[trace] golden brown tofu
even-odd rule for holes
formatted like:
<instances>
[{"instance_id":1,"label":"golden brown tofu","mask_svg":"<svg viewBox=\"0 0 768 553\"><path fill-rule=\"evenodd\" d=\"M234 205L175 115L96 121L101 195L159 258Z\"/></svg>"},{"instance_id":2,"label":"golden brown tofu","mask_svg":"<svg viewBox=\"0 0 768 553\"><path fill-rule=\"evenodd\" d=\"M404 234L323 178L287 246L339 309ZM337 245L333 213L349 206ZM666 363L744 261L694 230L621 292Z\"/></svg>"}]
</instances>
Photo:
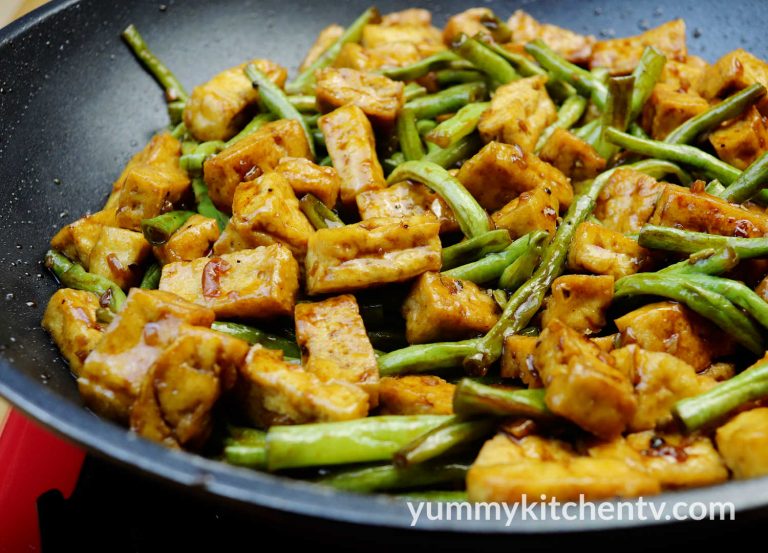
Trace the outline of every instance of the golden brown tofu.
<instances>
[{"instance_id":1,"label":"golden brown tofu","mask_svg":"<svg viewBox=\"0 0 768 553\"><path fill-rule=\"evenodd\" d=\"M357 195L364 191L386 188L386 182L378 159L372 127L363 111L355 105L347 105L321 117L318 123L325 139L328 151L333 163L341 179L341 200L345 205L353 204Z\"/></svg>"},{"instance_id":2,"label":"golden brown tofu","mask_svg":"<svg viewBox=\"0 0 768 553\"><path fill-rule=\"evenodd\" d=\"M393 42L381 44L371 48L364 48L358 43L348 43L343 46L332 66L338 68L347 68L365 72L374 71L383 68L403 67L415 63L423 58L418 46L409 42Z\"/></svg>"},{"instance_id":3,"label":"golden brown tofu","mask_svg":"<svg viewBox=\"0 0 768 553\"><path fill-rule=\"evenodd\" d=\"M211 258L205 257L189 262L177 262L163 266L159 289L171 292L190 302L210 308L220 317L249 318L263 318L292 315L299 284L299 265L285 246L279 244L244 250Z\"/></svg>"},{"instance_id":4,"label":"golden brown tofu","mask_svg":"<svg viewBox=\"0 0 768 553\"><path fill-rule=\"evenodd\" d=\"M764 236L768 231L768 215L751 211L740 206L729 203L713 195L670 184L666 184L663 192L659 198L649 224L667 226L693 231L729 236L746 237Z\"/></svg>"},{"instance_id":5,"label":"golden brown tofu","mask_svg":"<svg viewBox=\"0 0 768 553\"><path fill-rule=\"evenodd\" d=\"M247 342L204 328L195 328L184 325L180 331L180 335L158 356L144 377L139 394L130 411L130 428L139 435L170 447L181 447L197 449L203 446L211 432L213 408L220 396L234 385L237 375L237 368L244 360L249 348Z\"/></svg>"},{"instance_id":6,"label":"golden brown tofu","mask_svg":"<svg viewBox=\"0 0 768 553\"><path fill-rule=\"evenodd\" d=\"M395 24L391 22L387 24L368 24L363 28L362 41L362 47L370 49L379 48L386 45L395 44L408 44L416 47L421 56L428 56L444 49L441 32L429 24L406 22Z\"/></svg>"},{"instance_id":7,"label":"golden brown tofu","mask_svg":"<svg viewBox=\"0 0 768 553\"><path fill-rule=\"evenodd\" d=\"M484 443L473 464L478 467L520 463L526 461L547 461L566 462L577 456L573 447L565 441L530 434L521 438L515 437L505 432L501 432Z\"/></svg>"},{"instance_id":8,"label":"golden brown tofu","mask_svg":"<svg viewBox=\"0 0 768 553\"><path fill-rule=\"evenodd\" d=\"M230 218L230 222L225 227L216 241L213 246L213 254L218 255L251 249L254 247L248 238L239 234L234 228Z\"/></svg>"},{"instance_id":9,"label":"golden brown tofu","mask_svg":"<svg viewBox=\"0 0 768 553\"><path fill-rule=\"evenodd\" d=\"M463 34L469 37L473 37L478 34L488 35L492 37L498 42L507 42L508 38L499 36L499 26L498 21L493 11L488 8L475 7L464 11L449 18L443 30L443 41L446 46L450 46Z\"/></svg>"},{"instance_id":10,"label":"golden brown tofu","mask_svg":"<svg viewBox=\"0 0 768 553\"><path fill-rule=\"evenodd\" d=\"M542 149L539 156L542 160L554 166L573 181L577 182L594 178L606 168L606 160L589 144L565 129L556 129Z\"/></svg>"},{"instance_id":11,"label":"golden brown tofu","mask_svg":"<svg viewBox=\"0 0 768 553\"><path fill-rule=\"evenodd\" d=\"M581 35L570 30L550 24L542 24L523 10L516 10L508 20L507 24L512 32L512 36L515 43L524 44L536 39L542 39L549 47L569 61L578 64L584 64L589 61L592 51L592 47L595 42L595 37L591 35Z\"/></svg>"},{"instance_id":12,"label":"golden brown tofu","mask_svg":"<svg viewBox=\"0 0 768 553\"><path fill-rule=\"evenodd\" d=\"M742 479L768 475L768 408L762 407L743 412L739 414L717 430L716 437L717 447L735 478Z\"/></svg>"},{"instance_id":13,"label":"golden brown tofu","mask_svg":"<svg viewBox=\"0 0 768 553\"><path fill-rule=\"evenodd\" d=\"M96 312L100 305L98 295L89 292L67 288L63 288L56 291L50 299L46 308L42 321L42 326L50 335L62 355L68 361L71 371L78 376L83 363L88 355L94 348L101 338L104 330L101 324L97 321Z\"/></svg>"},{"instance_id":14,"label":"golden brown tofu","mask_svg":"<svg viewBox=\"0 0 768 553\"><path fill-rule=\"evenodd\" d=\"M524 192L497 211L493 213L491 217L495 227L507 229L513 239L521 237L535 230L544 230L552 237L556 230L559 208L559 202L550 189L543 187L538 187L528 191Z\"/></svg>"},{"instance_id":15,"label":"golden brown tofu","mask_svg":"<svg viewBox=\"0 0 768 553\"><path fill-rule=\"evenodd\" d=\"M78 380L79 390L87 406L99 414L124 423L128 422L131 407L138 396L145 374L165 348L178 337L181 325L185 322L194 326L209 327L214 319L214 313L209 309L189 302L173 294L156 290L145 290L134 288L130 292L124 307L105 331L104 336L84 361Z\"/></svg>"},{"instance_id":16,"label":"golden brown tofu","mask_svg":"<svg viewBox=\"0 0 768 553\"><path fill-rule=\"evenodd\" d=\"M658 302L641 307L616 319L615 323L621 334L622 345L636 344L645 350L671 354L692 366L697 371L702 371L712 363L712 359L732 352L734 348L733 341L727 337L712 323L680 304L673 302Z\"/></svg>"},{"instance_id":17,"label":"golden brown tofu","mask_svg":"<svg viewBox=\"0 0 768 553\"><path fill-rule=\"evenodd\" d=\"M126 229L103 226L90 252L88 267L89 272L108 278L122 288L126 289L138 283L141 277L141 266L151 251L151 247L144 237L142 233Z\"/></svg>"},{"instance_id":18,"label":"golden brown tofu","mask_svg":"<svg viewBox=\"0 0 768 553\"><path fill-rule=\"evenodd\" d=\"M464 163L458 173L457 178L477 200L481 206L490 211L496 211L524 192L540 187L550 191L562 209L567 208L573 199L573 191L569 181L560 171L532 154L524 152L519 147L498 142L491 142L483 147L477 154Z\"/></svg>"},{"instance_id":19,"label":"golden brown tofu","mask_svg":"<svg viewBox=\"0 0 768 553\"><path fill-rule=\"evenodd\" d=\"M639 245L637 241L607 227L590 222L580 223L576 230L568 252L568 268L577 271L585 271L596 274L605 275L610 275L617 279L649 269L652 263L651 252Z\"/></svg>"},{"instance_id":20,"label":"golden brown tofu","mask_svg":"<svg viewBox=\"0 0 768 553\"><path fill-rule=\"evenodd\" d=\"M447 415L453 414L453 397L456 386L439 377L431 375L411 375L398 377L383 377L380 382L379 390L380 414L385 415L420 415L424 414Z\"/></svg>"},{"instance_id":21,"label":"golden brown tofu","mask_svg":"<svg viewBox=\"0 0 768 553\"><path fill-rule=\"evenodd\" d=\"M293 190L297 198L301 198L306 194L312 194L324 203L327 207L332 208L336 205L341 183L338 173L335 168L331 167L320 166L305 158L297 158L287 157L282 159L276 167L275 172L280 173L286 180Z\"/></svg>"},{"instance_id":22,"label":"golden brown tofu","mask_svg":"<svg viewBox=\"0 0 768 553\"><path fill-rule=\"evenodd\" d=\"M300 157L311 159L312 155L301 125L295 120L282 119L265 125L255 133L233 144L205 162L204 167L204 179L208 186L211 199L221 209L227 212L231 211L235 190L241 182L253 179L276 168L283 157Z\"/></svg>"},{"instance_id":23,"label":"golden brown tofu","mask_svg":"<svg viewBox=\"0 0 768 553\"><path fill-rule=\"evenodd\" d=\"M595 334L606 324L606 312L613 299L614 283L614 276L572 275L565 275L557 278L553 283L551 289L551 294L547 299L545 309L542 316L542 325L547 326L552 320L558 320L577 331L586 334Z\"/></svg>"},{"instance_id":24,"label":"golden brown tofu","mask_svg":"<svg viewBox=\"0 0 768 553\"><path fill-rule=\"evenodd\" d=\"M704 391L693 367L675 356L660 352L646 351L635 345L630 345L611 352L615 365L633 380L637 401L637 408L629 426L630 431L650 430L666 425L672 421L674 404L679 400L696 395Z\"/></svg>"},{"instance_id":25,"label":"golden brown tofu","mask_svg":"<svg viewBox=\"0 0 768 553\"><path fill-rule=\"evenodd\" d=\"M661 433L647 431L632 434L607 443L596 445L589 448L589 456L600 459L612 459L623 462L631 468L645 473L654 479L665 489L675 489L718 484L728 479L728 473L723 461L718 454L709 438L702 436L682 436L677 434Z\"/></svg>"},{"instance_id":26,"label":"golden brown tofu","mask_svg":"<svg viewBox=\"0 0 768 553\"><path fill-rule=\"evenodd\" d=\"M251 247L265 246L277 243L287 246L296 257L300 259L305 255L309 237L314 233L314 229L300 208L298 199L285 177L278 172L270 172L253 181L244 182L237 187L232 206L232 217L229 224L236 233Z\"/></svg>"},{"instance_id":27,"label":"golden brown tofu","mask_svg":"<svg viewBox=\"0 0 768 553\"><path fill-rule=\"evenodd\" d=\"M634 416L636 405L633 388L628 376L613 366L611 357L601 351L583 336L555 318L541 333L535 350L534 361L546 389L545 401L551 411L572 421L582 428L604 439L610 439L622 433Z\"/></svg>"},{"instance_id":28,"label":"golden brown tofu","mask_svg":"<svg viewBox=\"0 0 768 553\"><path fill-rule=\"evenodd\" d=\"M754 105L742 115L716 130L709 135L709 140L720 159L740 169L745 169L754 161L768 150L768 120Z\"/></svg>"},{"instance_id":29,"label":"golden brown tofu","mask_svg":"<svg viewBox=\"0 0 768 553\"><path fill-rule=\"evenodd\" d=\"M501 368L500 373L502 378L509 378L520 379L530 388L539 388L544 387L539 374L534 364L534 351L536 346L537 338L532 336L514 335L515 334L504 337L503 353L501 361Z\"/></svg>"},{"instance_id":30,"label":"golden brown tofu","mask_svg":"<svg viewBox=\"0 0 768 553\"><path fill-rule=\"evenodd\" d=\"M381 284L406 281L427 271L439 271L442 262L438 223L432 216L415 216L401 219L385 218L369 219L356 224L330 229L322 229L314 233L309 240L306 260L307 290L310 295L353 291Z\"/></svg>"},{"instance_id":31,"label":"golden brown tofu","mask_svg":"<svg viewBox=\"0 0 768 553\"><path fill-rule=\"evenodd\" d=\"M410 8L389 13L382 16L380 25L389 26L407 25L426 26L430 26L432 21L432 15L429 10L421 8Z\"/></svg>"},{"instance_id":32,"label":"golden brown tofu","mask_svg":"<svg viewBox=\"0 0 768 553\"><path fill-rule=\"evenodd\" d=\"M123 228L140 231L142 220L151 218L171 209L189 189L190 181L185 171L177 164L171 169L144 164L139 164L131 168L127 174L120 192L116 214L117 225Z\"/></svg>"},{"instance_id":33,"label":"golden brown tofu","mask_svg":"<svg viewBox=\"0 0 768 553\"><path fill-rule=\"evenodd\" d=\"M440 224L440 232L453 232L459 229L456 219L452 211L445 201L436 193L423 184L406 181L382 189L363 192L357 196L356 201L361 220L383 217L398 218L431 214L435 216Z\"/></svg>"},{"instance_id":34,"label":"golden brown tofu","mask_svg":"<svg viewBox=\"0 0 768 553\"><path fill-rule=\"evenodd\" d=\"M687 50L685 33L686 31L684 19L675 19L636 36L599 41L594 44L590 64L591 69L600 67L607 68L612 75L630 74L636 67L646 47L652 46L665 55L668 60L685 61L687 56Z\"/></svg>"},{"instance_id":35,"label":"golden brown tofu","mask_svg":"<svg viewBox=\"0 0 768 553\"><path fill-rule=\"evenodd\" d=\"M358 387L343 380L324 381L315 374L304 370L300 367L284 361L282 351L266 349L260 345L254 345L249 352L245 362L240 367L240 378L236 386L242 408L251 423L264 429L274 425L297 424L348 420L365 417L368 413L368 394Z\"/></svg>"},{"instance_id":36,"label":"golden brown tofu","mask_svg":"<svg viewBox=\"0 0 768 553\"><path fill-rule=\"evenodd\" d=\"M181 261L190 261L207 255L220 235L219 227L215 219L196 214L188 219L181 227L173 233L165 244L153 247L153 253L161 264L166 264Z\"/></svg>"},{"instance_id":37,"label":"golden brown tofu","mask_svg":"<svg viewBox=\"0 0 768 553\"><path fill-rule=\"evenodd\" d=\"M417 279L402 306L402 314L406 321L406 339L411 344L464 339L486 333L498 321L499 309L495 301L473 282L453 278L434 272L426 272Z\"/></svg>"},{"instance_id":38,"label":"golden brown tofu","mask_svg":"<svg viewBox=\"0 0 768 553\"><path fill-rule=\"evenodd\" d=\"M723 56L701 74L695 85L695 90L704 98L711 101L724 98L736 92L758 82L768 87L768 63L758 58L752 54L742 49L737 49ZM768 100L764 97L759 103L760 111L767 114Z\"/></svg>"},{"instance_id":39,"label":"golden brown tofu","mask_svg":"<svg viewBox=\"0 0 768 553\"><path fill-rule=\"evenodd\" d=\"M608 228L621 234L636 233L646 224L653 214L656 203L664 188L664 184L645 174L631 169L618 169L611 176L598 197L594 212L596 217Z\"/></svg>"},{"instance_id":40,"label":"golden brown tofu","mask_svg":"<svg viewBox=\"0 0 768 553\"><path fill-rule=\"evenodd\" d=\"M91 252L102 231L105 226L115 226L114 215L114 208L94 213L81 218L65 226L56 233L50 243L52 249L59 251L69 258L81 264L87 270L89 266Z\"/></svg>"},{"instance_id":41,"label":"golden brown tofu","mask_svg":"<svg viewBox=\"0 0 768 553\"><path fill-rule=\"evenodd\" d=\"M319 376L323 381L340 380L356 385L368 394L370 407L374 407L378 404L379 384L379 374L377 362L373 348L369 339L354 296L350 295L342 295L318 302L296 304L295 312L296 340L302 352L302 362L306 370Z\"/></svg>"},{"instance_id":42,"label":"golden brown tofu","mask_svg":"<svg viewBox=\"0 0 768 553\"><path fill-rule=\"evenodd\" d=\"M389 130L393 128L395 119L404 102L403 90L404 86L402 82L392 80L382 75L367 73L347 68L324 68L317 73L316 95L318 108L321 112L326 113L340 107L350 104L358 106L362 110L376 129Z\"/></svg>"},{"instance_id":43,"label":"golden brown tofu","mask_svg":"<svg viewBox=\"0 0 768 553\"><path fill-rule=\"evenodd\" d=\"M321 30L312 46L309 49L299 68L299 72L303 72L313 64L344 32L344 27L337 24L332 24Z\"/></svg>"},{"instance_id":44,"label":"golden brown tofu","mask_svg":"<svg viewBox=\"0 0 768 553\"><path fill-rule=\"evenodd\" d=\"M662 72L659 82L670 86L675 90L683 92L695 92L695 86L704 72L709 66L707 62L698 56L688 55L685 61L667 60Z\"/></svg>"},{"instance_id":45,"label":"golden brown tofu","mask_svg":"<svg viewBox=\"0 0 768 553\"><path fill-rule=\"evenodd\" d=\"M651 95L644 107L642 117L642 126L655 140L663 140L674 130L687 120L708 110L710 106L707 101L694 93L681 92L668 84L660 83L655 86Z\"/></svg>"},{"instance_id":46,"label":"golden brown tofu","mask_svg":"<svg viewBox=\"0 0 768 553\"><path fill-rule=\"evenodd\" d=\"M266 59L257 59L223 71L201 86L195 87L185 108L183 118L186 127L198 141L229 140L247 123L249 117L253 116L259 96L258 92L244 73L246 67L250 62L266 74L268 78L280 87L284 85L287 78L286 69Z\"/></svg>"},{"instance_id":47,"label":"golden brown tofu","mask_svg":"<svg viewBox=\"0 0 768 553\"><path fill-rule=\"evenodd\" d=\"M517 80L497 88L493 96L489 107L482 115L478 125L478 131L485 142L496 141L519 146L524 152L532 152L543 130L557 119L557 108L550 98L545 87L548 77L540 75Z\"/></svg>"}]
</instances>

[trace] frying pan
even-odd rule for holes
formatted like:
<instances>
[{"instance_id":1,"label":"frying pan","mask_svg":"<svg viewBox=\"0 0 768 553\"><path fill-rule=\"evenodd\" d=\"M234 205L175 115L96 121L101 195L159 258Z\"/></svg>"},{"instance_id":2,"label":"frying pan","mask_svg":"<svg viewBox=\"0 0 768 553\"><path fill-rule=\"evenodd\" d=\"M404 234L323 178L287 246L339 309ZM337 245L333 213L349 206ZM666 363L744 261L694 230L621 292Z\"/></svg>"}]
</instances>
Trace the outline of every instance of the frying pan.
<instances>
[{"instance_id":1,"label":"frying pan","mask_svg":"<svg viewBox=\"0 0 768 553\"><path fill-rule=\"evenodd\" d=\"M279 512L309 519L403 529L412 521L404 503L380 496L352 495L285 478L246 470L158 446L90 413L83 407L73 378L39 324L43 310L56 285L40 263L54 230L89 210L98 210L125 162L168 120L160 90L120 40L119 33L128 23L135 23L156 52L189 87L206 80L219 71L256 56L270 58L293 69L320 29L332 22L350 22L372 0L339 0L313 3L287 0L56 0L0 31L0 307L0 393L18 408L52 430L98 454L146 474L262 514ZM605 0L573 1L542 0L531 2L484 2L504 17L521 6L540 19L601 37L634 34L678 16L687 20L690 51L711 60L739 46L767 58L768 11L760 0L723 2L719 0ZM627 527L650 522L547 521L531 524L517 518L508 528L494 522L422 521L418 528L449 532L568 532ZM732 501L741 512L768 507L768 478L668 494L653 501ZM437 26L443 24L447 16L472 6L471 0L423 2L434 14ZM378 1L383 12L412 6L410 1Z\"/></svg>"}]
</instances>

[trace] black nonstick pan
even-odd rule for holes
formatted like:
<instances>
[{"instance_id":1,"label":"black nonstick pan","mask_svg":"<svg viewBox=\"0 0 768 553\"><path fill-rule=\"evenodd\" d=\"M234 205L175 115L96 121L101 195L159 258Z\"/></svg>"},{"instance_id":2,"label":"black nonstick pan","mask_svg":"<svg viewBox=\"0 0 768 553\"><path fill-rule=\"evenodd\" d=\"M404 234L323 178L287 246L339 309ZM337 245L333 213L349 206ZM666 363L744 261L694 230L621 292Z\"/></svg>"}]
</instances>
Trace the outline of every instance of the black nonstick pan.
<instances>
[{"instance_id":1,"label":"black nonstick pan","mask_svg":"<svg viewBox=\"0 0 768 553\"><path fill-rule=\"evenodd\" d=\"M153 48L189 88L221 70L254 57L267 57L294 69L319 30L331 22L350 22L372 0L335 0L331 2L282 0L56 0L0 31L0 337L0 394L45 426L96 453L141 472L258 513L350 524L407 529L412 518L404 503L382 497L349 495L290 479L240 469L189 454L172 451L139 438L83 408L72 376L39 324L45 306L56 285L41 263L50 236L63 224L100 207L123 165L168 119L160 90L120 40L120 31L130 23L136 24ZM768 58L768 11L762 0L592 0L586 1L542 0L522 2L483 2L504 18L521 6L539 19L602 37L631 35L676 17L686 18L690 51L711 61L739 46ZM422 521L417 528L443 532L569 532L617 529L650 523L646 521L550 521L534 523L516 519L508 526L495 522ZM652 501L732 501L740 514L768 509L768 478L662 495ZM420 3L433 11L438 26L448 17L473 5L465 0ZM414 6L409 1L378 1L378 7L384 12Z\"/></svg>"}]
</instances>

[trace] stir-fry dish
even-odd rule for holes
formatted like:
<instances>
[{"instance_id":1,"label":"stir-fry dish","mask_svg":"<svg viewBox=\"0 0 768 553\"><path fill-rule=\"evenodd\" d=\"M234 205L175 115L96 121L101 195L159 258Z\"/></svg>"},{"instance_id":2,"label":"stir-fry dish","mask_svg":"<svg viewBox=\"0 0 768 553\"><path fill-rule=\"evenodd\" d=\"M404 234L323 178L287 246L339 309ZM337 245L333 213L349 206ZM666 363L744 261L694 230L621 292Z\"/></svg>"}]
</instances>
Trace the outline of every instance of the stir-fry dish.
<instances>
[{"instance_id":1,"label":"stir-fry dish","mask_svg":"<svg viewBox=\"0 0 768 553\"><path fill-rule=\"evenodd\" d=\"M423 8L382 15L372 7L347 26L332 25L322 30L294 77L272 60L255 58L221 72L189 93L131 26L122 35L137 57L164 88L171 124L134 155L114 184L103 208L66 225L53 238L45 262L63 287L52 296L42 322L74 372L85 406L148 439L246 467L307 479L344 490L485 501L634 497L768 474L768 95L768 64L740 48L711 63L687 53L684 21L673 20L637 36L603 41L539 21L519 10L506 21L487 8L472 8L449 18L441 32Z\"/></svg>"}]
</instances>

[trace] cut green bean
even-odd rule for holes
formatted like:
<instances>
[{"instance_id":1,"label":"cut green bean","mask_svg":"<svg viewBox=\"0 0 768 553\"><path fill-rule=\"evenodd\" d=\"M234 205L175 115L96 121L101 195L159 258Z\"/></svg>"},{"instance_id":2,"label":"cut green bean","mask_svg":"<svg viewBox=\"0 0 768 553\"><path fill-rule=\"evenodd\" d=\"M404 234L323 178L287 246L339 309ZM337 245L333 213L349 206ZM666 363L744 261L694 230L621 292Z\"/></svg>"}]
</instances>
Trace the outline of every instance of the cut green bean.
<instances>
[{"instance_id":1,"label":"cut green bean","mask_svg":"<svg viewBox=\"0 0 768 553\"><path fill-rule=\"evenodd\" d=\"M704 249L690 255L688 259L674 264L658 271L658 274L674 273L675 274L699 274L716 275L729 271L739 264L740 258L733 249L727 247L718 249Z\"/></svg>"},{"instance_id":2,"label":"cut green bean","mask_svg":"<svg viewBox=\"0 0 768 553\"><path fill-rule=\"evenodd\" d=\"M416 124L416 119L414 113L409 109L402 109L397 117L396 126L397 135L401 150L406 161L413 161L422 159L425 154L423 145Z\"/></svg>"},{"instance_id":3,"label":"cut green bean","mask_svg":"<svg viewBox=\"0 0 768 553\"><path fill-rule=\"evenodd\" d=\"M545 392L544 388L536 389L513 389L486 385L471 379L464 378L458 383L454 395L453 407L455 414L465 416L488 415L504 417L549 418L553 416L547 407L545 401Z\"/></svg>"},{"instance_id":4,"label":"cut green bean","mask_svg":"<svg viewBox=\"0 0 768 553\"><path fill-rule=\"evenodd\" d=\"M607 140L605 133L608 129L615 129L621 131L625 131L629 123L629 119L634 81L634 76L614 77L609 79L608 84L609 91L601 119L601 135L594 147L601 157L609 159L618 151L618 147L614 144Z\"/></svg>"},{"instance_id":5,"label":"cut green bean","mask_svg":"<svg viewBox=\"0 0 768 553\"><path fill-rule=\"evenodd\" d=\"M155 55L150 49L135 26L131 23L121 34L122 38L124 39L136 56L162 86L164 88L167 102L173 102L179 100L185 103L188 99L188 95L183 86L174 74Z\"/></svg>"},{"instance_id":6,"label":"cut green bean","mask_svg":"<svg viewBox=\"0 0 768 553\"><path fill-rule=\"evenodd\" d=\"M557 120L544 130L536 143L535 152L539 153L556 129L569 129L582 117L587 105L587 101L584 97L577 95L573 95L565 100L558 111Z\"/></svg>"},{"instance_id":7,"label":"cut green bean","mask_svg":"<svg viewBox=\"0 0 768 553\"><path fill-rule=\"evenodd\" d=\"M511 82L520 78L520 77L510 63L490 49L485 46L479 41L462 34L452 47L457 54L471 63L478 69L487 75L493 81L502 85Z\"/></svg>"},{"instance_id":8,"label":"cut green bean","mask_svg":"<svg viewBox=\"0 0 768 553\"><path fill-rule=\"evenodd\" d=\"M311 112L317 110L316 97L313 95L303 94L305 95L291 95L286 97L294 108L300 112Z\"/></svg>"},{"instance_id":9,"label":"cut green bean","mask_svg":"<svg viewBox=\"0 0 768 553\"><path fill-rule=\"evenodd\" d=\"M667 60L663 54L650 45L644 50L638 65L632 74L634 78L634 87L632 93L628 119L630 123L637 119L650 96L661 75Z\"/></svg>"},{"instance_id":10,"label":"cut green bean","mask_svg":"<svg viewBox=\"0 0 768 553\"><path fill-rule=\"evenodd\" d=\"M496 253L503 250L512 243L508 230L502 229L496 229L442 249L442 270L446 271L455 267L476 261L491 253Z\"/></svg>"},{"instance_id":11,"label":"cut green bean","mask_svg":"<svg viewBox=\"0 0 768 553\"><path fill-rule=\"evenodd\" d=\"M221 321L216 321L211 325L211 329L238 338L247 342L252 345L259 344L269 349L278 350L283 351L286 357L298 359L301 358L301 352L298 346L294 341L271 334L265 332L250 326L237 323Z\"/></svg>"},{"instance_id":12,"label":"cut green bean","mask_svg":"<svg viewBox=\"0 0 768 553\"><path fill-rule=\"evenodd\" d=\"M731 183L719 196L725 200L734 203L741 203L748 200L754 196L768 185L768 151L759 157L740 174L738 178Z\"/></svg>"},{"instance_id":13,"label":"cut green bean","mask_svg":"<svg viewBox=\"0 0 768 553\"><path fill-rule=\"evenodd\" d=\"M380 491L400 490L463 482L469 467L466 463L442 463L438 462L414 465L402 469L392 464L387 464L340 470L320 478L315 482L343 490L360 493L370 493Z\"/></svg>"},{"instance_id":14,"label":"cut green bean","mask_svg":"<svg viewBox=\"0 0 768 553\"><path fill-rule=\"evenodd\" d=\"M706 249L714 249L731 248L741 260L768 256L768 238L764 237L754 238L730 237L678 229L670 227L661 227L653 225L646 225L641 229L638 239L639 244L644 247L690 254Z\"/></svg>"},{"instance_id":15,"label":"cut green bean","mask_svg":"<svg viewBox=\"0 0 768 553\"><path fill-rule=\"evenodd\" d=\"M448 63L456 61L463 61L461 57L449 50L444 50L420 60L412 64L403 67L382 69L378 72L389 78L394 80L411 81L423 77L435 69L446 66Z\"/></svg>"},{"instance_id":16,"label":"cut green bean","mask_svg":"<svg viewBox=\"0 0 768 553\"><path fill-rule=\"evenodd\" d=\"M405 103L416 98L426 95L428 91L425 87L415 82L411 82L404 86L404 97Z\"/></svg>"},{"instance_id":17,"label":"cut green bean","mask_svg":"<svg viewBox=\"0 0 768 553\"><path fill-rule=\"evenodd\" d=\"M690 174L684 170L677 164L669 161L653 159L646 159L625 166L648 175L658 180L660 180L669 175L673 175L679 180L682 185L688 186L693 180Z\"/></svg>"},{"instance_id":18,"label":"cut green bean","mask_svg":"<svg viewBox=\"0 0 768 553\"><path fill-rule=\"evenodd\" d=\"M120 287L110 280L102 276L87 272L80 264L71 261L63 255L53 250L49 250L45 257L45 265L65 287L91 292L99 296L101 306L108 305L113 312L119 312L126 300L126 295Z\"/></svg>"},{"instance_id":19,"label":"cut green bean","mask_svg":"<svg viewBox=\"0 0 768 553\"><path fill-rule=\"evenodd\" d=\"M183 154L180 159L180 166L191 176L201 176L203 173L203 165L208 158L216 154L225 148L225 143L221 141L211 141L198 144L191 153Z\"/></svg>"},{"instance_id":20,"label":"cut green bean","mask_svg":"<svg viewBox=\"0 0 768 553\"><path fill-rule=\"evenodd\" d=\"M473 339L464 341L414 345L388 353L378 358L379 371L381 376L392 376L427 372L432 373L438 372L442 369L459 368L466 357L476 352L479 339Z\"/></svg>"},{"instance_id":21,"label":"cut green bean","mask_svg":"<svg viewBox=\"0 0 768 553\"><path fill-rule=\"evenodd\" d=\"M344 222L340 219L338 215L329 208L315 196L311 194L305 194L299 202L300 208L310 222L316 230L328 228L335 228L344 226Z\"/></svg>"},{"instance_id":22,"label":"cut green bean","mask_svg":"<svg viewBox=\"0 0 768 553\"><path fill-rule=\"evenodd\" d=\"M475 442L486 437L493 432L497 422L491 419L465 420L455 417L449 421L412 441L404 446L394 454L393 459L394 464L399 467L407 467L421 464L447 454L454 452L470 443Z\"/></svg>"},{"instance_id":23,"label":"cut green bean","mask_svg":"<svg viewBox=\"0 0 768 553\"><path fill-rule=\"evenodd\" d=\"M254 429L234 427L230 429L230 436L224 440L224 459L231 464L256 469L265 469L267 459L266 432Z\"/></svg>"},{"instance_id":24,"label":"cut green bean","mask_svg":"<svg viewBox=\"0 0 768 553\"><path fill-rule=\"evenodd\" d=\"M462 138L474 132L483 114L488 108L490 104L486 102L468 104L460 109L454 116L442 122L426 135L425 139L438 145L442 148L446 148L455 143Z\"/></svg>"},{"instance_id":25,"label":"cut green bean","mask_svg":"<svg viewBox=\"0 0 768 553\"><path fill-rule=\"evenodd\" d=\"M419 135L423 137L437 127L437 122L433 120L429 119L422 119L417 121L416 125Z\"/></svg>"},{"instance_id":26,"label":"cut green bean","mask_svg":"<svg viewBox=\"0 0 768 553\"><path fill-rule=\"evenodd\" d=\"M467 104L479 101L485 97L486 91L486 84L479 82L466 83L447 88L439 92L418 98L406 103L404 108L412 110L416 118L420 119L424 118L431 119L447 113L454 113Z\"/></svg>"},{"instance_id":27,"label":"cut green bean","mask_svg":"<svg viewBox=\"0 0 768 553\"><path fill-rule=\"evenodd\" d=\"M514 291L525 283L531 277L537 266L540 260L544 245L549 238L548 233L543 233L531 238L528 250L526 251L506 268L499 278L499 287L505 290Z\"/></svg>"},{"instance_id":28,"label":"cut green bean","mask_svg":"<svg viewBox=\"0 0 768 553\"><path fill-rule=\"evenodd\" d=\"M746 285L742 283L731 279L703 274L690 273L685 276L688 281L699 285L730 300L733 304L741 308L763 327L768 329L768 303Z\"/></svg>"},{"instance_id":29,"label":"cut green bean","mask_svg":"<svg viewBox=\"0 0 768 553\"><path fill-rule=\"evenodd\" d=\"M473 133L459 140L455 143L448 147L435 152L431 152L423 159L446 169L453 168L460 162L469 158L480 150L483 144L482 140L478 134Z\"/></svg>"},{"instance_id":30,"label":"cut green bean","mask_svg":"<svg viewBox=\"0 0 768 553\"><path fill-rule=\"evenodd\" d=\"M229 221L229 217L225 214L216 208L208 193L208 187L202 178L192 178L192 186L197 206L198 213L204 216L215 219L221 231L225 229Z\"/></svg>"},{"instance_id":31,"label":"cut green bean","mask_svg":"<svg viewBox=\"0 0 768 553\"><path fill-rule=\"evenodd\" d=\"M274 121L275 117L273 113L263 113L256 116L236 135L225 143L225 147L228 147L253 134L256 132L268 123Z\"/></svg>"},{"instance_id":32,"label":"cut green bean","mask_svg":"<svg viewBox=\"0 0 768 553\"><path fill-rule=\"evenodd\" d=\"M143 289L151 290L158 289L163 267L158 263L154 262L147 268L144 274L139 287Z\"/></svg>"},{"instance_id":33,"label":"cut green bean","mask_svg":"<svg viewBox=\"0 0 768 553\"><path fill-rule=\"evenodd\" d=\"M440 86L452 85L461 83L465 83L481 81L485 81L486 78L485 74L477 70L471 69L456 69L448 68L446 69L442 69L435 72L435 79Z\"/></svg>"},{"instance_id":34,"label":"cut green bean","mask_svg":"<svg viewBox=\"0 0 768 553\"><path fill-rule=\"evenodd\" d=\"M535 231L516 240L509 246L500 252L489 254L474 262L456 267L442 273L448 277L471 281L480 284L491 282L499 278L507 267L531 249L537 247L547 236L546 231Z\"/></svg>"},{"instance_id":35,"label":"cut green bean","mask_svg":"<svg viewBox=\"0 0 768 553\"><path fill-rule=\"evenodd\" d=\"M146 240L153 246L161 246L169 240L172 234L187 222L187 220L196 213L189 211L171 211L152 218L142 220L141 225L141 230Z\"/></svg>"}]
</instances>

